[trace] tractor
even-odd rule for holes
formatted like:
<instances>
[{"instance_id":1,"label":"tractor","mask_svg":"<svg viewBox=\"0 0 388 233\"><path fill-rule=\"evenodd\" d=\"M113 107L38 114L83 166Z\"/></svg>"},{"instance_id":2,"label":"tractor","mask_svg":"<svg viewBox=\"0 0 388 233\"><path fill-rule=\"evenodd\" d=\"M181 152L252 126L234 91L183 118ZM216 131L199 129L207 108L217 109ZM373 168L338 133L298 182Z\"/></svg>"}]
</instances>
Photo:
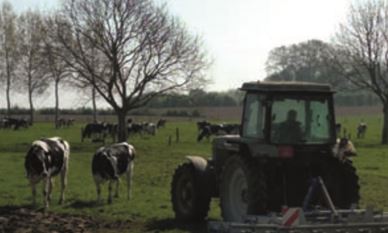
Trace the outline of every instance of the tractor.
<instances>
[{"instance_id":1,"label":"tractor","mask_svg":"<svg viewBox=\"0 0 388 233\"><path fill-rule=\"evenodd\" d=\"M227 135L215 137L212 143L212 159L206 159L200 156L186 156L188 161L177 167L173 176L171 186L171 200L176 219L182 221L198 221L206 218L212 198L219 198L222 219L227 222L243 222L246 215L263 215L273 212L280 212L283 206L302 206L312 180L317 177L321 177L326 186L335 207L343 209L348 209L356 207L360 198L359 191L358 176L349 156L339 157L332 151L340 140L337 140L333 96L334 92L330 85L302 82L258 82L243 83L241 90L245 92L240 131L239 135ZM309 208L318 207L328 207L323 196L318 192L311 196Z\"/></svg>"}]
</instances>

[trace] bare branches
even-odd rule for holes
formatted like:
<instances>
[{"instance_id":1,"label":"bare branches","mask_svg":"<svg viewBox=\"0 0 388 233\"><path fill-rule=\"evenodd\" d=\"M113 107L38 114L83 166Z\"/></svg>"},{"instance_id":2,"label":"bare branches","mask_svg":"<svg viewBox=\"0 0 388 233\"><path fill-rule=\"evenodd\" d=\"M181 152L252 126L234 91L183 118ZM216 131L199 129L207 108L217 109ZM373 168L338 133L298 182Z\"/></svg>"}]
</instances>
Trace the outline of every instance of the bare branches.
<instances>
[{"instance_id":1,"label":"bare branches","mask_svg":"<svg viewBox=\"0 0 388 233\"><path fill-rule=\"evenodd\" d=\"M351 6L348 19L346 23L340 25L340 29L335 38L336 50L332 52L332 57L335 58L337 65L343 76L359 87L367 88L375 93L379 96L383 103L388 101L388 42L387 38L388 28L387 29L388 21L388 8L384 1L378 0L374 0L360 4Z\"/></svg>"},{"instance_id":2,"label":"bare branches","mask_svg":"<svg viewBox=\"0 0 388 233\"><path fill-rule=\"evenodd\" d=\"M180 22L169 14L164 6L158 6L150 0L65 0L62 11L52 20L57 28L51 34L67 53L57 52L58 56L76 73L75 81L83 85L92 85L99 94L122 116L131 109L141 107L156 96L172 90L194 84L199 81L204 81L204 71L209 63L206 57L206 52L202 50L202 45L200 40L190 34Z\"/></svg>"}]
</instances>

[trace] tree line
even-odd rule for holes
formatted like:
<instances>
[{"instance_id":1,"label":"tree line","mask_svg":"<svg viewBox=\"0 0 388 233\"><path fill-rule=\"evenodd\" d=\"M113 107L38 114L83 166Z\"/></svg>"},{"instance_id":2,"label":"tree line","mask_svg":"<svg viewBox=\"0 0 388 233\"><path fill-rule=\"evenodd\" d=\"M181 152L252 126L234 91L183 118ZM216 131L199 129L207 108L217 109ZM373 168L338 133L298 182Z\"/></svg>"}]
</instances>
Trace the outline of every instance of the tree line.
<instances>
[{"instance_id":1,"label":"tree line","mask_svg":"<svg viewBox=\"0 0 388 233\"><path fill-rule=\"evenodd\" d=\"M64 0L58 10L47 13L29 10L17 15L9 2L3 2L0 13L0 80L5 87L7 107L7 114L11 114L11 89L28 94L31 124L34 119L34 98L44 92L50 87L54 87L55 101L55 126L59 116L59 89L65 84L78 89L77 94L91 96L96 117L96 101L97 95L108 104L117 116L119 141L127 140L126 117L128 112L148 104L153 98L173 91L177 92L203 86L207 81L204 73L210 64L207 54L200 37L191 33L178 18L170 14L166 7L151 0Z\"/></svg>"}]
</instances>

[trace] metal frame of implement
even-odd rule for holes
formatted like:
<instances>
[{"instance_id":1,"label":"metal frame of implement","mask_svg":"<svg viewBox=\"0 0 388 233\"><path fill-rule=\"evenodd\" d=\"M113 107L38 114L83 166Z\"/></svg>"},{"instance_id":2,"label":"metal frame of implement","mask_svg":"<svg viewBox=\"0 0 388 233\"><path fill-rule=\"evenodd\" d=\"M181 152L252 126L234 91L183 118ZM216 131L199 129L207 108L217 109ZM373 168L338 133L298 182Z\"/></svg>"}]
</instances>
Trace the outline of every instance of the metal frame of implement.
<instances>
[{"instance_id":1,"label":"metal frame of implement","mask_svg":"<svg viewBox=\"0 0 388 233\"><path fill-rule=\"evenodd\" d=\"M284 208L281 214L273 214L266 216L246 216L244 223L213 221L208 223L208 233L388 233L388 212L377 211L370 207L363 209L336 210L330 196L321 177L314 178L303 203L303 208ZM326 203L331 210L308 210L307 206L314 192L319 186L324 195Z\"/></svg>"}]
</instances>

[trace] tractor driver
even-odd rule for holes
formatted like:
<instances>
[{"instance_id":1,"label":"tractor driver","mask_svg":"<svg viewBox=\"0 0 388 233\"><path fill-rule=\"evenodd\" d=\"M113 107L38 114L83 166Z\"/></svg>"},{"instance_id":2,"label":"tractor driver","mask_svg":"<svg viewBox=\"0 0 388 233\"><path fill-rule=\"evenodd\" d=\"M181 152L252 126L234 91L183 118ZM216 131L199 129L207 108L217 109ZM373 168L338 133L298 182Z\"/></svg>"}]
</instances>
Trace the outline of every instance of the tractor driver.
<instances>
[{"instance_id":1,"label":"tractor driver","mask_svg":"<svg viewBox=\"0 0 388 233\"><path fill-rule=\"evenodd\" d=\"M303 139L303 134L301 124L297 119L297 113L294 109L290 109L287 114L287 118L284 122L280 123L276 131L275 132L274 139L279 143L294 143L299 142Z\"/></svg>"}]
</instances>

